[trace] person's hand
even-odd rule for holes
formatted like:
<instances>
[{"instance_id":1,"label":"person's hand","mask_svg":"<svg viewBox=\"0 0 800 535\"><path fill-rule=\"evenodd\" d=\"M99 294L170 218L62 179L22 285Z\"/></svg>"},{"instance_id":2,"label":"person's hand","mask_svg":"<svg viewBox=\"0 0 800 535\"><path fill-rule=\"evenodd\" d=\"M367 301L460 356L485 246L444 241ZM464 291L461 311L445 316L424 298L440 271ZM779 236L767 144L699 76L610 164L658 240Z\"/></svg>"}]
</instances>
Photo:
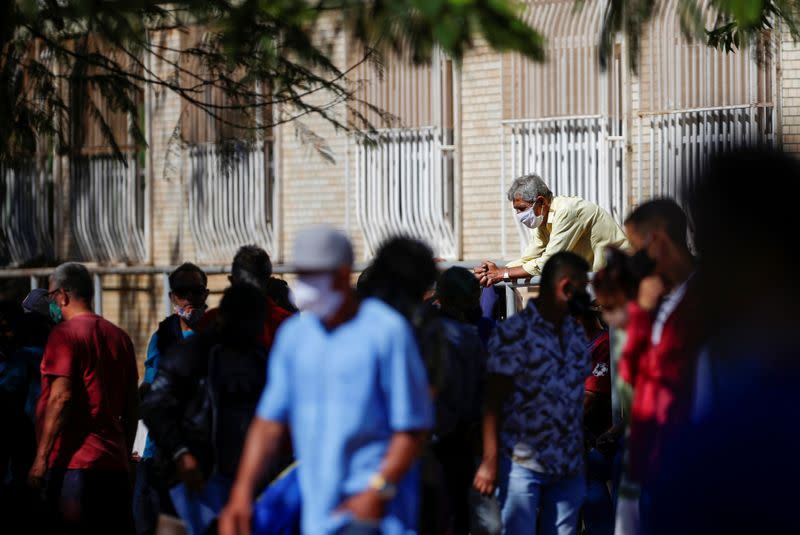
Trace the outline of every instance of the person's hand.
<instances>
[{"instance_id":1,"label":"person's hand","mask_svg":"<svg viewBox=\"0 0 800 535\"><path fill-rule=\"evenodd\" d=\"M29 471L28 478L28 485L35 489L40 490L44 487L44 477L47 470L47 464L46 459L42 459L37 456Z\"/></svg>"},{"instance_id":2,"label":"person's hand","mask_svg":"<svg viewBox=\"0 0 800 535\"><path fill-rule=\"evenodd\" d=\"M643 310L652 311L656 309L661 299L666 293L666 288L662 279L657 275L651 275L646 277L640 282L638 294L638 304Z\"/></svg>"},{"instance_id":3,"label":"person's hand","mask_svg":"<svg viewBox=\"0 0 800 535\"><path fill-rule=\"evenodd\" d=\"M176 465L178 476L188 489L194 491L202 490L205 484L202 472L196 459L191 453L187 452L181 455L177 460Z\"/></svg>"},{"instance_id":4,"label":"person's hand","mask_svg":"<svg viewBox=\"0 0 800 535\"><path fill-rule=\"evenodd\" d=\"M230 499L227 504L219 515L218 526L218 531L219 535L249 535L251 532L252 510L252 494L243 490L235 488L231 491Z\"/></svg>"},{"instance_id":5,"label":"person's hand","mask_svg":"<svg viewBox=\"0 0 800 535\"><path fill-rule=\"evenodd\" d=\"M481 494L485 496L489 496L493 494L495 490L497 478L497 462L492 460L483 459L476 473L473 483L473 487Z\"/></svg>"},{"instance_id":6,"label":"person's hand","mask_svg":"<svg viewBox=\"0 0 800 535\"><path fill-rule=\"evenodd\" d=\"M486 263L484 262L474 268L473 269L472 271L476 278L480 281L486 273L487 269Z\"/></svg>"},{"instance_id":7,"label":"person's hand","mask_svg":"<svg viewBox=\"0 0 800 535\"><path fill-rule=\"evenodd\" d=\"M131 461L134 462L139 462L143 459L142 458L138 452L133 452L131 456Z\"/></svg>"},{"instance_id":8,"label":"person's hand","mask_svg":"<svg viewBox=\"0 0 800 535\"><path fill-rule=\"evenodd\" d=\"M373 489L368 489L347 499L339 506L338 510L343 511L350 512L355 519L364 521L379 520L384 517L384 511L385 503L377 491Z\"/></svg>"},{"instance_id":9,"label":"person's hand","mask_svg":"<svg viewBox=\"0 0 800 535\"><path fill-rule=\"evenodd\" d=\"M494 263L488 260L484 262L485 269L480 278L481 286L488 287L503 281L504 271Z\"/></svg>"}]
</instances>

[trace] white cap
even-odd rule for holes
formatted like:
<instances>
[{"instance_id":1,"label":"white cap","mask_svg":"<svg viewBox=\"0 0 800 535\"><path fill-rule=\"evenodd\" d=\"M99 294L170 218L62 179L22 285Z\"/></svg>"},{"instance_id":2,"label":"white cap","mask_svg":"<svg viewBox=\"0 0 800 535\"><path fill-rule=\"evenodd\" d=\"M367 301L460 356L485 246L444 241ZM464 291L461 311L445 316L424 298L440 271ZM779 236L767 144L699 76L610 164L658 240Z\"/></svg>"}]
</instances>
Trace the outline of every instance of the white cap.
<instances>
[{"instance_id":1,"label":"white cap","mask_svg":"<svg viewBox=\"0 0 800 535\"><path fill-rule=\"evenodd\" d=\"M333 271L343 266L351 267L353 263L353 250L349 239L344 233L324 225L320 225L306 228L300 231L295 239L291 264L296 272L308 272Z\"/></svg>"}]
</instances>

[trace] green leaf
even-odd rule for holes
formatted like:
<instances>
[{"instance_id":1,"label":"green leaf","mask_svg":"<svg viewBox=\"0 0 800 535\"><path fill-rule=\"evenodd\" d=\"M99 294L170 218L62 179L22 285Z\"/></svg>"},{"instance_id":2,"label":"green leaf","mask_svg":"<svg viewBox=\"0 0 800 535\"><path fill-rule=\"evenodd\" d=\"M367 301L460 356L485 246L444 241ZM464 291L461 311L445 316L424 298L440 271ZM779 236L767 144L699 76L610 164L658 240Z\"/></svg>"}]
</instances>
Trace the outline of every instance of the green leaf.
<instances>
[{"instance_id":1,"label":"green leaf","mask_svg":"<svg viewBox=\"0 0 800 535\"><path fill-rule=\"evenodd\" d=\"M728 0L724 3L727 4L726 9L737 22L740 27L751 27L760 24L762 11L766 5L760 0Z\"/></svg>"}]
</instances>

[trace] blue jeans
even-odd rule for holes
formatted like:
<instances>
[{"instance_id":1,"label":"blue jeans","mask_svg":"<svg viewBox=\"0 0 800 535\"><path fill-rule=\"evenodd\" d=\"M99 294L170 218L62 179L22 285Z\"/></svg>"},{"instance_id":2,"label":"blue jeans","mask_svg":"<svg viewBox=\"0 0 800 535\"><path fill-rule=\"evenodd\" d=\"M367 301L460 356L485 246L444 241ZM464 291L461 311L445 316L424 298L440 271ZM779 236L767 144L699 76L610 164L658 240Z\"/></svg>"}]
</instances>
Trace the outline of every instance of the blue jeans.
<instances>
[{"instance_id":1,"label":"blue jeans","mask_svg":"<svg viewBox=\"0 0 800 535\"><path fill-rule=\"evenodd\" d=\"M580 510L586 494L586 482L583 473L567 478L559 478L539 473L514 463L508 457L503 457L500 462L498 479L500 494L501 513L503 525L503 535L537 535L537 513L541 511L541 535L576 535Z\"/></svg>"}]
</instances>

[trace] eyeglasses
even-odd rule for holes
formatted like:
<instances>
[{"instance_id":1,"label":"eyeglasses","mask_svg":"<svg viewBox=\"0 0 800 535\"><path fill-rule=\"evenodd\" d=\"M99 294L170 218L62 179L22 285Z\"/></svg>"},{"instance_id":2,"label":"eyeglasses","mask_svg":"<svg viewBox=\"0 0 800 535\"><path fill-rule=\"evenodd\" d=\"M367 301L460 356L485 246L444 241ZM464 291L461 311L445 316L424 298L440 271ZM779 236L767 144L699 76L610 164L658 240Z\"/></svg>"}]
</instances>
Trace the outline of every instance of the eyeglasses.
<instances>
[{"instance_id":1,"label":"eyeglasses","mask_svg":"<svg viewBox=\"0 0 800 535\"><path fill-rule=\"evenodd\" d=\"M50 303L54 303L55 301L55 297L57 293L63 290L63 288L57 288L57 289L47 293L45 297L46 301Z\"/></svg>"},{"instance_id":2,"label":"eyeglasses","mask_svg":"<svg viewBox=\"0 0 800 535\"><path fill-rule=\"evenodd\" d=\"M172 293L177 297L181 299L188 299L193 297L197 297L201 298L205 296L207 292L207 288L203 286L190 286L186 287L177 287L172 289Z\"/></svg>"}]
</instances>

